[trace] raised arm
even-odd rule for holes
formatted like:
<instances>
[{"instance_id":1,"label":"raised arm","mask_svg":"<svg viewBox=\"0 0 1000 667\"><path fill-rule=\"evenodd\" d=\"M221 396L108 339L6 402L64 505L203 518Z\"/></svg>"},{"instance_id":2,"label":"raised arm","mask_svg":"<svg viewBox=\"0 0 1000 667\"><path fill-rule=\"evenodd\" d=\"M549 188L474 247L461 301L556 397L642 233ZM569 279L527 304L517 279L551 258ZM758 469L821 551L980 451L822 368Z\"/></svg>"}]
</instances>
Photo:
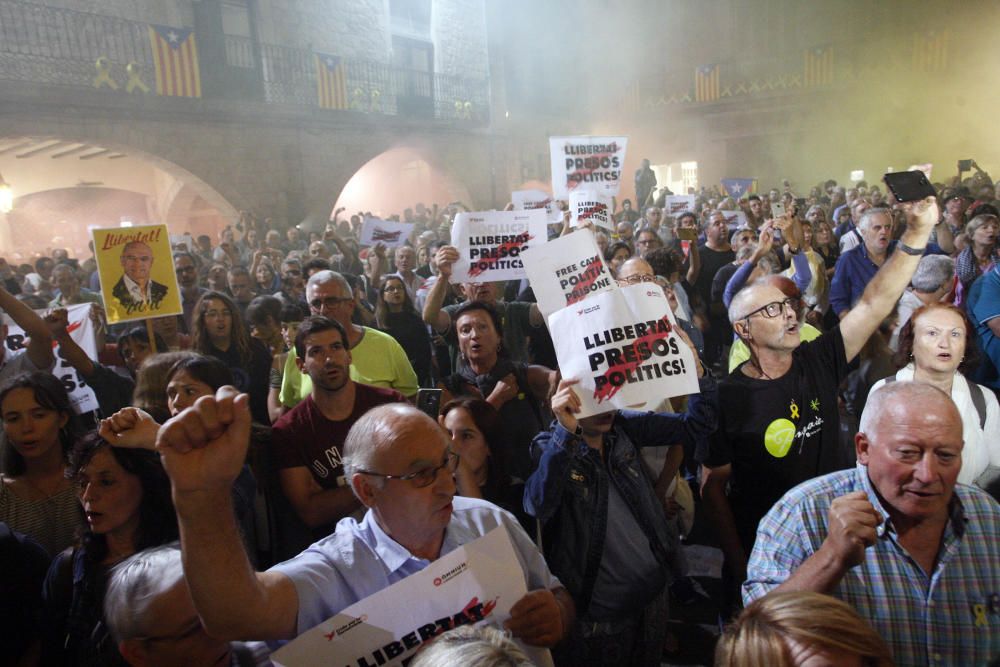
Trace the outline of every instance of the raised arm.
<instances>
[{"instance_id":1,"label":"raised arm","mask_svg":"<svg viewBox=\"0 0 1000 667\"><path fill-rule=\"evenodd\" d=\"M289 639L295 636L298 611L298 595L289 577L278 573L256 573L251 566L242 544L233 509L231 487L244 463L249 442L250 426L249 396L227 386L219 389L215 396L205 396L163 425L155 444L172 484L173 498L178 518L185 575L195 606L207 632L213 636L225 639Z\"/></svg>"},{"instance_id":2,"label":"raised arm","mask_svg":"<svg viewBox=\"0 0 1000 667\"><path fill-rule=\"evenodd\" d=\"M54 355L52 351L52 336L48 326L39 315L0 285L0 311L6 312L17 325L21 327L30 339L27 348L27 355L36 368L43 370L50 370L54 361Z\"/></svg>"},{"instance_id":3,"label":"raised arm","mask_svg":"<svg viewBox=\"0 0 1000 667\"><path fill-rule=\"evenodd\" d=\"M858 304L843 317L840 325L847 361L853 360L873 332L892 309L909 283L921 256L908 254L898 246L885 263L868 284ZM938 208L935 198L929 197L922 201L904 204L907 227L899 243L918 250L926 248L929 233L938 220Z\"/></svg>"},{"instance_id":4,"label":"raised arm","mask_svg":"<svg viewBox=\"0 0 1000 667\"><path fill-rule=\"evenodd\" d=\"M451 325L451 317L441 309L449 287L449 283L452 273L452 264L459 259L458 249L453 246L447 245L441 247L437 252L435 258L439 273L437 280L428 292L423 311L423 320L438 333L445 333Z\"/></svg>"}]
</instances>

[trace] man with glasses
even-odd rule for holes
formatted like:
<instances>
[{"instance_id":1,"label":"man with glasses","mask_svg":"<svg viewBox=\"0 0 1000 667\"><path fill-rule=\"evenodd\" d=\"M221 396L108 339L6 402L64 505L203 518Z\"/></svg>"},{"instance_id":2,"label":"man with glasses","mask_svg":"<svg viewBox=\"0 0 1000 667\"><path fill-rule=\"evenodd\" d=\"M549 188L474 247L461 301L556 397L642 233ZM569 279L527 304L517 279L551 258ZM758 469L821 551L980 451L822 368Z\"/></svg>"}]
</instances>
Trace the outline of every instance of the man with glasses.
<instances>
[{"instance_id":1,"label":"man with glasses","mask_svg":"<svg viewBox=\"0 0 1000 667\"><path fill-rule=\"evenodd\" d=\"M312 275L306 286L306 298L312 315L326 317L339 322L345 331L347 347L351 353L350 375L354 381L373 386L394 389L407 397L413 397L418 389L418 379L401 345L389 335L376 329L352 323L352 317L357 303L355 293L343 275L325 269ZM285 366L280 395L281 403L288 407L294 407L312 392L312 383L308 375L304 375L297 364L297 355L294 349L289 351Z\"/></svg>"},{"instance_id":2,"label":"man with glasses","mask_svg":"<svg viewBox=\"0 0 1000 667\"><path fill-rule=\"evenodd\" d=\"M350 378L352 355L347 346L347 332L340 322L321 316L305 318L298 329L295 338L296 368L311 380L312 393L274 423L272 431L273 455L282 490L301 520L314 531L315 540L329 534L337 521L358 509L359 505L350 490L343 466L343 443L352 425L368 410L380 404L407 401L398 391L357 383Z\"/></svg>"},{"instance_id":3,"label":"man with glasses","mask_svg":"<svg viewBox=\"0 0 1000 667\"><path fill-rule=\"evenodd\" d=\"M635 241L636 254L640 257L644 257L653 250L658 248L663 247L663 241L654 230L647 228L638 232Z\"/></svg>"},{"instance_id":4,"label":"man with glasses","mask_svg":"<svg viewBox=\"0 0 1000 667\"><path fill-rule=\"evenodd\" d=\"M207 290L199 286L197 268L193 255L187 252L175 252L173 256L175 271L180 289L183 314L184 333L191 333L194 308L202 296Z\"/></svg>"},{"instance_id":5,"label":"man with glasses","mask_svg":"<svg viewBox=\"0 0 1000 667\"><path fill-rule=\"evenodd\" d=\"M838 387L846 374L848 363L854 359L881 321L888 315L911 279L937 217L937 205L933 197L906 205L907 228L900 241L912 250L893 253L868 285L859 302L835 328L809 343L800 342L799 302L769 282L758 281L739 291L729 306L729 318L737 335L747 344L751 357L720 383L721 416L718 430L695 456L703 466L702 493L708 515L715 524L726 559L731 593L738 599L736 589L746 576L746 557L754 544L758 522L782 495L796 485L816 476L851 466L850 453L839 448Z\"/></svg>"},{"instance_id":6,"label":"man with glasses","mask_svg":"<svg viewBox=\"0 0 1000 667\"><path fill-rule=\"evenodd\" d=\"M181 536L185 575L198 615L210 636L226 639L290 640L353 604L427 567L432 561L502 525L507 529L530 592L514 604L506 628L528 645L551 646L563 638L574 621L574 607L569 595L549 570L540 552L512 515L479 499L455 497L457 456L449 450L449 437L433 420L408 404L381 405L362 416L349 431L343 450L345 473L351 490L368 510L360 523L350 518L340 521L335 532L292 559L261 573L254 572L246 555L233 514L230 488L244 461L251 428L247 397L226 386L164 424L156 443L171 481Z\"/></svg>"}]
</instances>

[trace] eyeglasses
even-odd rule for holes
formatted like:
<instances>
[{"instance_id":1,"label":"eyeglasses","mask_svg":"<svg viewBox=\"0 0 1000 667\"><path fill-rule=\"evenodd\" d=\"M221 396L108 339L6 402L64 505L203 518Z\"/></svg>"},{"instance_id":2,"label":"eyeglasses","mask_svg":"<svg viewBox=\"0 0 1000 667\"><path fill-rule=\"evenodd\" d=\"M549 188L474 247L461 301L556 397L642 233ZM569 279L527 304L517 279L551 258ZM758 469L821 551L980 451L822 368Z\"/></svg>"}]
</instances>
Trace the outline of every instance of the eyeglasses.
<instances>
[{"instance_id":1,"label":"eyeglasses","mask_svg":"<svg viewBox=\"0 0 1000 667\"><path fill-rule=\"evenodd\" d=\"M332 308L342 303L353 302L353 297L328 297L320 299L320 297L309 302L310 307L315 311L319 311L325 308Z\"/></svg>"},{"instance_id":2,"label":"eyeglasses","mask_svg":"<svg viewBox=\"0 0 1000 667\"><path fill-rule=\"evenodd\" d=\"M651 275L641 274L635 274L624 278L616 279L617 285L622 286L633 285L643 283L650 283L656 281L656 277Z\"/></svg>"},{"instance_id":3,"label":"eyeglasses","mask_svg":"<svg viewBox=\"0 0 1000 667\"><path fill-rule=\"evenodd\" d=\"M763 314L766 318L773 318L780 315L784 312L786 305L796 315L801 305L801 299L793 297L789 297L781 301L777 301L769 303L745 315L742 319L749 319L759 313Z\"/></svg>"},{"instance_id":4,"label":"eyeglasses","mask_svg":"<svg viewBox=\"0 0 1000 667\"><path fill-rule=\"evenodd\" d=\"M457 469L459 461L459 455L450 449L447 449L441 464L437 466L429 467L402 476L385 474L364 470L358 470L359 473L380 477L389 480L409 481L414 488L423 488L429 486L435 482L440 471L446 469L450 473L454 473Z\"/></svg>"},{"instance_id":5,"label":"eyeglasses","mask_svg":"<svg viewBox=\"0 0 1000 667\"><path fill-rule=\"evenodd\" d=\"M384 288L383 291L385 293L392 293L403 292L404 288L400 286L390 286Z\"/></svg>"},{"instance_id":6,"label":"eyeglasses","mask_svg":"<svg viewBox=\"0 0 1000 667\"><path fill-rule=\"evenodd\" d=\"M297 269L286 269L285 272L286 275L290 275L294 276L301 275L301 270Z\"/></svg>"}]
</instances>

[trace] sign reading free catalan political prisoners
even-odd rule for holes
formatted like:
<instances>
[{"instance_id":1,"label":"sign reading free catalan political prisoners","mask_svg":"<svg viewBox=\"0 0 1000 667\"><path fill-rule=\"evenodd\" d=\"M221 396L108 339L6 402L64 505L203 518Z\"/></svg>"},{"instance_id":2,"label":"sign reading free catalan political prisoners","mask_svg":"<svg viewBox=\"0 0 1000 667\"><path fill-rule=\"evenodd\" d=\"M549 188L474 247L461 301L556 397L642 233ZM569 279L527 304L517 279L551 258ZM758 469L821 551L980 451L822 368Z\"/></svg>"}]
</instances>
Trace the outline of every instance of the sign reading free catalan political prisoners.
<instances>
[{"instance_id":1,"label":"sign reading free catalan political prisoners","mask_svg":"<svg viewBox=\"0 0 1000 667\"><path fill-rule=\"evenodd\" d=\"M537 301L538 307L546 318L560 309L579 302L596 293L615 289L615 285L599 251L594 233L589 229L582 229L525 251L522 256L526 272Z\"/></svg>"},{"instance_id":2,"label":"sign reading free catalan political prisoners","mask_svg":"<svg viewBox=\"0 0 1000 667\"><path fill-rule=\"evenodd\" d=\"M472 624L502 624L510 615L510 608L527 593L527 583L507 530L501 525L481 537L435 560L426 568L354 604L310 630L271 655L272 662L280 667L354 667L379 666L394 667L408 664L421 645L453 627ZM521 645L535 665L552 666L551 656L547 650Z\"/></svg>"},{"instance_id":3,"label":"sign reading free catalan political prisoners","mask_svg":"<svg viewBox=\"0 0 1000 667\"><path fill-rule=\"evenodd\" d=\"M591 190L609 197L618 195L621 186L627 141L627 137L572 136L574 137L550 137L550 153L553 195L558 199L566 200L570 191L578 188Z\"/></svg>"},{"instance_id":4,"label":"sign reading free catalan political prisoners","mask_svg":"<svg viewBox=\"0 0 1000 667\"><path fill-rule=\"evenodd\" d=\"M662 288L653 283L643 283L597 294L558 311L547 319L563 378L578 378L577 392L581 400L581 411L575 416L582 418L615 409L643 405L647 401L698 392L697 368L692 351L675 332L676 323Z\"/></svg>"},{"instance_id":5,"label":"sign reading free catalan political prisoners","mask_svg":"<svg viewBox=\"0 0 1000 667\"><path fill-rule=\"evenodd\" d=\"M167 228L164 224L131 227L95 228L92 233L102 292L108 323L114 323L156 317L183 314Z\"/></svg>"},{"instance_id":6,"label":"sign reading free catalan political prisoners","mask_svg":"<svg viewBox=\"0 0 1000 667\"><path fill-rule=\"evenodd\" d=\"M500 281L524 278L525 274L520 254L530 247L544 244L547 240L547 228L546 213L544 208L520 211L461 212L457 215L452 230L452 244L459 251L459 260L454 262L451 283Z\"/></svg>"}]
</instances>

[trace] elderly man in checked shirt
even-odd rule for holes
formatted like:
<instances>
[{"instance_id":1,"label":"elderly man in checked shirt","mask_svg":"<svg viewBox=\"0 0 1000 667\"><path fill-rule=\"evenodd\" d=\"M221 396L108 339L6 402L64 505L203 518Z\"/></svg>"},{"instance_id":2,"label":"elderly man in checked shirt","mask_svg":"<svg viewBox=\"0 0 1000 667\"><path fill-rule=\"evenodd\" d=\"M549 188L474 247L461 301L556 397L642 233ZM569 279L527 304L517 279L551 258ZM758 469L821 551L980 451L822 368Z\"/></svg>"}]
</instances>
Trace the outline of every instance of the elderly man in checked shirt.
<instances>
[{"instance_id":1,"label":"elderly man in checked shirt","mask_svg":"<svg viewBox=\"0 0 1000 667\"><path fill-rule=\"evenodd\" d=\"M774 590L807 590L830 594L852 604L888 643L898 665L986 665L1000 656L1000 506L984 492L955 482L961 465L962 420L950 397L931 385L898 381L884 385L870 397L855 438L858 463L856 469L837 472L805 482L788 492L761 521L743 589L746 604Z\"/></svg>"}]
</instances>

